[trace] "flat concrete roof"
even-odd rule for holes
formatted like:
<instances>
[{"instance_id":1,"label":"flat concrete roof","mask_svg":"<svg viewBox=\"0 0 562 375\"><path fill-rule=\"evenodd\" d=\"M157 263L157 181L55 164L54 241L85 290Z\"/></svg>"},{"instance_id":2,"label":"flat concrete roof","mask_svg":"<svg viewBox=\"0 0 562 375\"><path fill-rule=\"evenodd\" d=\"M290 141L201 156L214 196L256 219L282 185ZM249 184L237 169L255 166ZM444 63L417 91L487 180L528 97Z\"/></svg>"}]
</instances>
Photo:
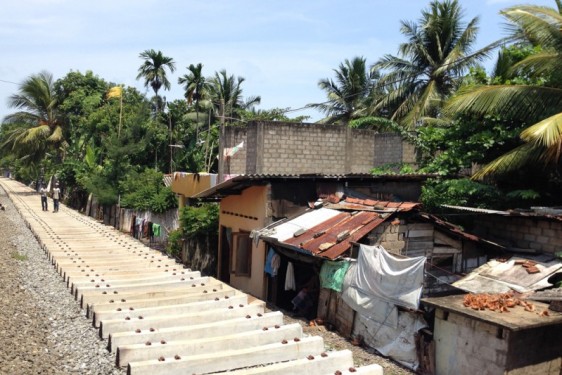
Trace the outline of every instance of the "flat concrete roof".
<instances>
[{"instance_id":1,"label":"flat concrete roof","mask_svg":"<svg viewBox=\"0 0 562 375\"><path fill-rule=\"evenodd\" d=\"M465 307L463 303L464 295L451 295L453 296L424 298L420 301L425 304L448 311L457 313L464 316L516 331L551 325L562 325L562 313L548 310L549 316L540 316L539 313L548 308L548 304L532 301L536 308L534 312L525 311L522 306L517 306L510 308L508 312L501 313L497 311L485 310L475 310L469 307Z\"/></svg>"}]
</instances>

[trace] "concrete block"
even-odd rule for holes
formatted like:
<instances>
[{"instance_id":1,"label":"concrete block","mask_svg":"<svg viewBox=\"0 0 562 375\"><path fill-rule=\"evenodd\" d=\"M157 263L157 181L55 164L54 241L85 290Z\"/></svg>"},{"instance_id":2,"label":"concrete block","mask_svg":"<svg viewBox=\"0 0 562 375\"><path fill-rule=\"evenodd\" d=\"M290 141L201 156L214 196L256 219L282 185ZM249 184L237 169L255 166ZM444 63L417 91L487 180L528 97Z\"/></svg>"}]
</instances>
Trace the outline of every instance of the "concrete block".
<instances>
[{"instance_id":1,"label":"concrete block","mask_svg":"<svg viewBox=\"0 0 562 375\"><path fill-rule=\"evenodd\" d=\"M113 320L101 321L99 331L100 337L107 338L111 334L118 332L132 332L138 329L143 330L153 328L165 328L175 326L177 321L188 322L194 325L241 317L248 315L252 316L259 313L263 314L265 307L265 303L255 303L241 307L235 306L231 309L219 309L200 312L177 315L166 315L151 317L145 319L142 315L133 317Z\"/></svg>"},{"instance_id":2,"label":"concrete block","mask_svg":"<svg viewBox=\"0 0 562 375\"><path fill-rule=\"evenodd\" d=\"M117 351L117 366L122 367L126 366L131 362L135 362L158 358L158 356L173 357L176 355L185 356L194 356L228 351L232 348L240 349L251 348L287 341L302 337L302 327L297 323L293 324L265 330L264 329L242 332L224 336L193 338L182 341L167 341L163 340L154 342L149 345L144 344L128 345L120 346Z\"/></svg>"},{"instance_id":3,"label":"concrete block","mask_svg":"<svg viewBox=\"0 0 562 375\"><path fill-rule=\"evenodd\" d=\"M266 327L272 328L277 325L279 326L283 325L283 315L279 312L271 312L258 315L254 315L231 319L194 325L190 325L189 322L178 322L176 326L164 328L156 328L137 331L118 332L110 335L108 342L108 349L115 352L118 347L125 345L138 344L163 340L168 341L182 341L200 337L206 337L208 338L227 335L259 329Z\"/></svg>"}]
</instances>

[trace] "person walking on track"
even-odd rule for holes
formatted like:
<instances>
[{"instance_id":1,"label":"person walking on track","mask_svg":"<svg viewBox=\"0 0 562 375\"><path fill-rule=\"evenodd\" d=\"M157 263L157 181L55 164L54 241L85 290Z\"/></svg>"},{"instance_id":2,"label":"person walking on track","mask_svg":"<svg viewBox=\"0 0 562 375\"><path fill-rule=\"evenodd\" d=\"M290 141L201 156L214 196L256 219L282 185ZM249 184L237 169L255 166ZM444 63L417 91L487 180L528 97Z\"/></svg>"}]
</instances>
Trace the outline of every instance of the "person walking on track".
<instances>
[{"instance_id":1,"label":"person walking on track","mask_svg":"<svg viewBox=\"0 0 562 375\"><path fill-rule=\"evenodd\" d=\"M48 191L44 184L42 184L40 190L39 190L41 198L42 210L44 211L48 211L48 204L47 195Z\"/></svg>"},{"instance_id":2,"label":"person walking on track","mask_svg":"<svg viewBox=\"0 0 562 375\"><path fill-rule=\"evenodd\" d=\"M59 184L57 183L56 183L52 193L53 202L54 206L54 211L52 212L58 212L59 208L60 192Z\"/></svg>"}]
</instances>

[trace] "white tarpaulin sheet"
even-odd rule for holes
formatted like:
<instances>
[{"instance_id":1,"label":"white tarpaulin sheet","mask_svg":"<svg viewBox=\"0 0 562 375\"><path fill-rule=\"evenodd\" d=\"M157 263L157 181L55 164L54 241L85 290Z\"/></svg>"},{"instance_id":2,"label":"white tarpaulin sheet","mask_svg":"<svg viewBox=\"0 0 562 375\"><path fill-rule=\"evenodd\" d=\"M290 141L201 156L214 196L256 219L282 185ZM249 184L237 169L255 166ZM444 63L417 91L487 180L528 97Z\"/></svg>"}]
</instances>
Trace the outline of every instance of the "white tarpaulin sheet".
<instances>
[{"instance_id":1,"label":"white tarpaulin sheet","mask_svg":"<svg viewBox=\"0 0 562 375\"><path fill-rule=\"evenodd\" d=\"M389 253L382 246L373 246L361 245L359 254L356 275L350 286L355 288L363 294L377 298L377 297L395 305L418 310L423 284L425 257L405 258L398 258Z\"/></svg>"},{"instance_id":2,"label":"white tarpaulin sheet","mask_svg":"<svg viewBox=\"0 0 562 375\"><path fill-rule=\"evenodd\" d=\"M398 312L395 305L375 296L363 293L351 285L356 276L357 270L357 263L353 262L350 266L344 279L342 297L343 301L355 311L361 314L367 318L396 329L398 325Z\"/></svg>"}]
</instances>

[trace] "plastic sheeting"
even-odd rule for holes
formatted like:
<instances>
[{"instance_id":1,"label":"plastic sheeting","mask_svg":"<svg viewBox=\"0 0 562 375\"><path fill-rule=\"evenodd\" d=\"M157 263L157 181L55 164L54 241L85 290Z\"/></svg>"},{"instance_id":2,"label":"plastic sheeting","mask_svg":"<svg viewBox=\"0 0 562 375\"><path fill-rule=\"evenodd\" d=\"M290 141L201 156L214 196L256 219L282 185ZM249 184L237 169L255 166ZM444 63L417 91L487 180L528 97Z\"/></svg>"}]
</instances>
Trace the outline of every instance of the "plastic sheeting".
<instances>
[{"instance_id":1,"label":"plastic sheeting","mask_svg":"<svg viewBox=\"0 0 562 375\"><path fill-rule=\"evenodd\" d=\"M393 359L405 366L413 370L417 370L419 363L416 350L415 335L419 330L428 326L423 318L417 313L404 311L398 311L397 315L398 323L396 328L390 327L374 321L361 314L356 317L354 332L355 335L362 335L366 344L374 348L383 355Z\"/></svg>"},{"instance_id":2,"label":"plastic sheeting","mask_svg":"<svg viewBox=\"0 0 562 375\"><path fill-rule=\"evenodd\" d=\"M395 305L413 309L418 309L423 285L425 257L405 258L398 258L389 253L382 246L373 246L361 245L358 260L358 266L355 276L350 285L358 290L357 291L367 296L377 297Z\"/></svg>"},{"instance_id":3,"label":"plastic sheeting","mask_svg":"<svg viewBox=\"0 0 562 375\"><path fill-rule=\"evenodd\" d=\"M356 263L352 263L349 268L343 283L343 289L342 298L348 306L365 317L381 324L387 325L393 328L397 328L398 322L398 313L395 305L386 301L381 298L361 292L351 285L356 276L358 264Z\"/></svg>"},{"instance_id":4,"label":"plastic sheeting","mask_svg":"<svg viewBox=\"0 0 562 375\"><path fill-rule=\"evenodd\" d=\"M342 290L343 282L346 274L350 265L349 261L340 261L336 262L332 261L324 261L321 268L320 274L321 288L331 289L341 293Z\"/></svg>"}]
</instances>

